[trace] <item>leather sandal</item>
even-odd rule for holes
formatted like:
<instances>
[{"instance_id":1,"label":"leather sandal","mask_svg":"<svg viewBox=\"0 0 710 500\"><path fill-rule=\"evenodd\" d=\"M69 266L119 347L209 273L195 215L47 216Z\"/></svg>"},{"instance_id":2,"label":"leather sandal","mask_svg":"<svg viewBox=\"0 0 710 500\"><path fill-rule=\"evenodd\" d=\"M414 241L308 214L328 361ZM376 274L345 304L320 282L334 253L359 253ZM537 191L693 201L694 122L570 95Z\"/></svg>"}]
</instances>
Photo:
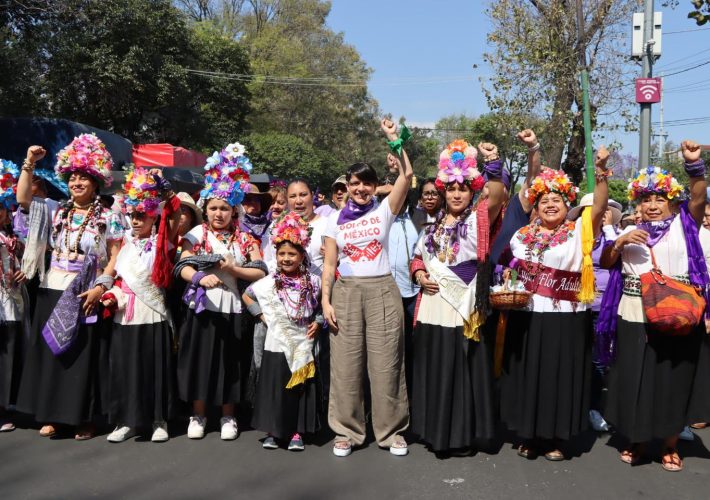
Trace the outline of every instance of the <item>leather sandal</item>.
<instances>
[{"instance_id":1,"label":"leather sandal","mask_svg":"<svg viewBox=\"0 0 710 500\"><path fill-rule=\"evenodd\" d=\"M558 449L554 449L549 451L544 454L544 458L548 460L549 461L564 461L565 457L563 453Z\"/></svg>"},{"instance_id":2,"label":"leather sandal","mask_svg":"<svg viewBox=\"0 0 710 500\"><path fill-rule=\"evenodd\" d=\"M92 439L95 435L96 431L94 424L83 424L78 427L75 436L75 441L83 441Z\"/></svg>"},{"instance_id":3,"label":"leather sandal","mask_svg":"<svg viewBox=\"0 0 710 500\"><path fill-rule=\"evenodd\" d=\"M683 463L676 450L671 448L667 448L665 454L661 458L661 464L663 469L670 472L678 472L683 470Z\"/></svg>"},{"instance_id":4,"label":"leather sandal","mask_svg":"<svg viewBox=\"0 0 710 500\"><path fill-rule=\"evenodd\" d=\"M56 429L52 424L43 425L39 432L40 437L52 437L57 434L56 433Z\"/></svg>"},{"instance_id":5,"label":"leather sandal","mask_svg":"<svg viewBox=\"0 0 710 500\"><path fill-rule=\"evenodd\" d=\"M706 422L697 422L699 423L694 423L689 426L693 429L702 429L707 428L709 424Z\"/></svg>"},{"instance_id":6,"label":"leather sandal","mask_svg":"<svg viewBox=\"0 0 710 500\"><path fill-rule=\"evenodd\" d=\"M531 460L535 459L537 456L537 451L531 445L527 445L521 444L518 448L517 453L520 457Z\"/></svg>"},{"instance_id":7,"label":"leather sandal","mask_svg":"<svg viewBox=\"0 0 710 500\"><path fill-rule=\"evenodd\" d=\"M640 461L643 456L645 449L643 443L636 443L627 448L622 451L619 457L621 461L630 465L637 465Z\"/></svg>"}]
</instances>

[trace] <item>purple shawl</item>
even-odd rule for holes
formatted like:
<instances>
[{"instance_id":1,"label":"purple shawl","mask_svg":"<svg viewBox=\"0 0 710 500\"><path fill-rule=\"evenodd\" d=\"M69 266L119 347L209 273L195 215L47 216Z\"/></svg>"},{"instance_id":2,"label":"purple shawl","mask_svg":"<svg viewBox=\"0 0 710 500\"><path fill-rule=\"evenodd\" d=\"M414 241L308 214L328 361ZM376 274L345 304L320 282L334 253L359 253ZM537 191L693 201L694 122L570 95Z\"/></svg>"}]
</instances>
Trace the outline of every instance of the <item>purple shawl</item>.
<instances>
[{"instance_id":1,"label":"purple shawl","mask_svg":"<svg viewBox=\"0 0 710 500\"><path fill-rule=\"evenodd\" d=\"M338 218L337 223L339 225L356 220L363 216L372 210L377 206L374 196L366 205L360 205L356 203L351 199L348 200L345 206L341 211Z\"/></svg>"},{"instance_id":2,"label":"purple shawl","mask_svg":"<svg viewBox=\"0 0 710 500\"><path fill-rule=\"evenodd\" d=\"M98 261L97 255L90 254L86 256L79 270L78 262L70 263L70 270L77 270L78 273L63 292L42 331L43 338L54 355L57 356L69 349L77 338L80 321L90 323L97 321L95 316L83 317L82 300L78 295L89 289L95 278Z\"/></svg>"},{"instance_id":3,"label":"purple shawl","mask_svg":"<svg viewBox=\"0 0 710 500\"><path fill-rule=\"evenodd\" d=\"M610 272L607 288L603 296L600 313L596 327L595 348L601 364L608 366L614 361L618 306L623 290L623 280L621 270L621 258L619 258ZM688 201L681 203L680 215L683 229L688 257L688 273L691 284L703 290L703 295L706 302L706 318L710 318L710 281L705 259L699 239L699 229L688 208ZM653 247L668 230L674 217L657 224L643 223L638 227L649 232L648 246ZM609 241L605 247L614 243Z\"/></svg>"}]
</instances>

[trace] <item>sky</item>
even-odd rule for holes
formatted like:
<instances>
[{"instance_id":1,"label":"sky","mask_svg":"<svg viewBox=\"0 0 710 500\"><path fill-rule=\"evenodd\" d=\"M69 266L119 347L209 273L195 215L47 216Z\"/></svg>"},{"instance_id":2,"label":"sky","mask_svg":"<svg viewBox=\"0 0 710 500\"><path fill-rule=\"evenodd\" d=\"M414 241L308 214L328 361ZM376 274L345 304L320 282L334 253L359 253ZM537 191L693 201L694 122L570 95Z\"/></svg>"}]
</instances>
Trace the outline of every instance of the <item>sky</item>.
<instances>
[{"instance_id":1,"label":"sky","mask_svg":"<svg viewBox=\"0 0 710 500\"><path fill-rule=\"evenodd\" d=\"M332 9L327 22L332 29L344 33L345 40L356 48L373 72L369 86L370 93L377 99L383 112L406 117L407 123L422 126L431 126L441 117L456 113L478 116L488 111L478 78L491 74L491 70L483 61L483 54L486 50L487 18L484 11L487 2L478 0L332 0ZM710 64L664 80L664 118L669 139L677 144L686 139L692 139L703 144L710 144ZM681 5L674 10L661 8L659 0L655 4L656 11L663 11L662 55L654 68L654 75L659 76L664 69L668 73L684 69L710 60L710 27L698 28L693 20L686 17L691 5L689 0L681 0ZM623 153L638 154L639 134L618 131L599 138L600 142L619 142ZM640 73L640 67L630 61L626 69L630 75ZM654 104L652 121L658 122L660 106ZM691 124L672 121L703 117ZM629 100L634 101L634 88L629 88ZM629 40L631 36L631 19L629 19Z\"/></svg>"}]
</instances>

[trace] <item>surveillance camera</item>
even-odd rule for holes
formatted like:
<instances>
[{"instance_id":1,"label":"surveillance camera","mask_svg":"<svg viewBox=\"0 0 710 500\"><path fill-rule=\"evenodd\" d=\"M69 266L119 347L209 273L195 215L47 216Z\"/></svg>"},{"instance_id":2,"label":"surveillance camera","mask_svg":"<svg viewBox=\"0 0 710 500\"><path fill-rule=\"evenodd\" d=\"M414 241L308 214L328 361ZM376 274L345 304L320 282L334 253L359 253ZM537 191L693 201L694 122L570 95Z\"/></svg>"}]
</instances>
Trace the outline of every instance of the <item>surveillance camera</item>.
<instances>
[{"instance_id":1,"label":"surveillance camera","mask_svg":"<svg viewBox=\"0 0 710 500\"><path fill-rule=\"evenodd\" d=\"M651 39L647 41L647 43L650 47L651 46L655 45L656 41L652 39Z\"/></svg>"}]
</instances>

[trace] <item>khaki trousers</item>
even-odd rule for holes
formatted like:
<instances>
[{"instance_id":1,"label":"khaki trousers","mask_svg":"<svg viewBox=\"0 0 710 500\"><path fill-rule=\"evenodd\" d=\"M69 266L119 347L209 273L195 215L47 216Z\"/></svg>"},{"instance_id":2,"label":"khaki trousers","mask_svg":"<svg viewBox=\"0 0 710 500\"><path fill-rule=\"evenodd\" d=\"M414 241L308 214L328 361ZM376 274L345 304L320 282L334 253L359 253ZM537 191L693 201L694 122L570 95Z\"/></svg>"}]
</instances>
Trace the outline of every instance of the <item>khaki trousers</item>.
<instances>
[{"instance_id":1,"label":"khaki trousers","mask_svg":"<svg viewBox=\"0 0 710 500\"><path fill-rule=\"evenodd\" d=\"M365 364L370 380L373 430L379 446L388 447L393 443L397 435L406 430L409 424L409 415L404 366L404 315L400 293L392 275L377 277L352 277L340 278L334 285L332 301L339 330L330 334L331 362L331 377L328 423L337 436L335 441L348 439L354 446L363 445L366 435L363 383Z\"/></svg>"}]
</instances>

